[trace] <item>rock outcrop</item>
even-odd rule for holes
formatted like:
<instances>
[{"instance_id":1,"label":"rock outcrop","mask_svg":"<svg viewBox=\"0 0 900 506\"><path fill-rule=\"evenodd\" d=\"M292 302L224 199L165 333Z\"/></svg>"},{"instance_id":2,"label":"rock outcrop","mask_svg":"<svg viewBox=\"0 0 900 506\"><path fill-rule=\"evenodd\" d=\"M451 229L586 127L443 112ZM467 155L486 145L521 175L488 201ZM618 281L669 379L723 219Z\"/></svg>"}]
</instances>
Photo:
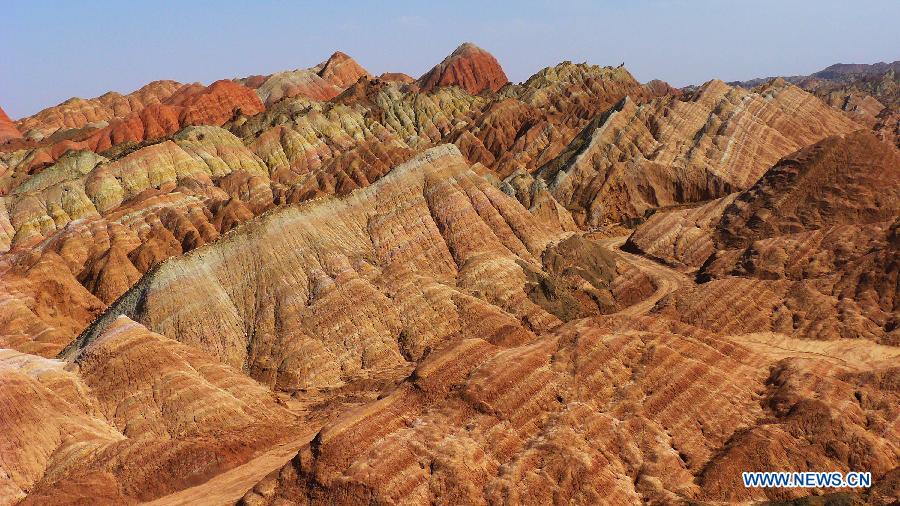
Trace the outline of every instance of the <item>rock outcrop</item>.
<instances>
[{"instance_id":1,"label":"rock outcrop","mask_svg":"<svg viewBox=\"0 0 900 506\"><path fill-rule=\"evenodd\" d=\"M356 82L361 78L370 78L370 74L348 55L342 52L338 51L330 56L328 60L320 64L321 69L317 72L319 76L337 87L341 90L345 89Z\"/></svg>"},{"instance_id":2,"label":"rock outcrop","mask_svg":"<svg viewBox=\"0 0 900 506\"><path fill-rule=\"evenodd\" d=\"M154 81L127 95L111 92L92 99L73 98L56 106L45 109L32 116L17 121L17 125L21 132L36 140L44 139L56 133L61 136L67 131L82 129L86 127L101 128L107 126L112 120L125 117L138 112L150 105L162 103L174 94L193 85L185 85L172 81Z\"/></svg>"},{"instance_id":3,"label":"rock outcrop","mask_svg":"<svg viewBox=\"0 0 900 506\"><path fill-rule=\"evenodd\" d=\"M754 489L742 487L740 470L870 469L879 478L892 470L900 454L896 432L891 423L897 394L889 386L897 371L888 364L899 356L896 348L876 347L868 360L864 350L856 346L846 356L855 355L854 365L873 367L879 372L860 374L852 366L834 362L827 350L819 358L783 358L777 346L797 346L761 336L753 347L694 327L655 318L600 317L572 322L528 344L508 349L477 339L461 341L420 364L408 380L390 394L329 424L290 463L270 474L245 495L242 504L432 502L545 504L554 502L627 504L649 502L784 500L807 494L803 489ZM869 423L876 423L886 432L868 430ZM866 401L850 403L854 391Z\"/></svg>"},{"instance_id":4,"label":"rock outcrop","mask_svg":"<svg viewBox=\"0 0 900 506\"><path fill-rule=\"evenodd\" d=\"M817 96L830 105L845 112L855 120L873 128L883 140L893 143L900 148L900 128L898 128L898 112L900 108L900 60L892 63L881 62L874 64L835 64L808 76L793 76L777 79L785 79ZM766 78L742 82L730 83L749 88L765 84L776 78Z\"/></svg>"},{"instance_id":5,"label":"rock outcrop","mask_svg":"<svg viewBox=\"0 0 900 506\"><path fill-rule=\"evenodd\" d=\"M361 78L370 78L369 73L350 57L344 53L337 51L329 59L312 68L280 72L266 76L253 76L236 81L256 90L259 97L267 107L283 99L297 97L315 101L324 101L332 99Z\"/></svg>"},{"instance_id":6,"label":"rock outcrop","mask_svg":"<svg viewBox=\"0 0 900 506\"><path fill-rule=\"evenodd\" d=\"M25 504L68 503L89 500L124 504L150 499L215 475L237 465L260 450L285 440L294 431L302 431L302 420L278 403L272 393L234 369L222 365L200 351L169 340L125 318L118 319L86 349L68 363L0 349L0 403L4 414L0 419L0 440L5 448L18 448L22 451L0 453L0 465L5 473L0 485L0 498L5 503L27 497Z\"/></svg>"},{"instance_id":7,"label":"rock outcrop","mask_svg":"<svg viewBox=\"0 0 900 506\"><path fill-rule=\"evenodd\" d=\"M611 282L620 274L616 261L579 238L549 246L569 233L535 217L516 200L495 189L470 166L452 144L429 149L389 173L373 185L339 200L318 200L266 214L209 247L162 263L115 303L64 354L70 356L91 343L117 315L125 315L172 339L205 349L225 363L248 371L253 378L279 389L324 388L400 371L452 340L481 336L496 342L520 342L576 316L614 312L618 307ZM249 288L255 295L242 301L227 295ZM214 330L201 323L212 319L221 322ZM576 300L580 309L566 307Z\"/></svg>"}]
</instances>

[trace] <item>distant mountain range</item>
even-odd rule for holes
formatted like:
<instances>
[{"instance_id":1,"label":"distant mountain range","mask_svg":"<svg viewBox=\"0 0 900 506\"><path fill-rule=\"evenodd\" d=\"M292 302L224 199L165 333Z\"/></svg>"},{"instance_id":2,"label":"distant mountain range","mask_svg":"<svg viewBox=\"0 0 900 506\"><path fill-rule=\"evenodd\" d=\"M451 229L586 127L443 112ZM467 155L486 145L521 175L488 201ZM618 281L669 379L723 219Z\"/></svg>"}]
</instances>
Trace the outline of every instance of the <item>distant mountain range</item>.
<instances>
[{"instance_id":1,"label":"distant mountain range","mask_svg":"<svg viewBox=\"0 0 900 506\"><path fill-rule=\"evenodd\" d=\"M727 83L733 86L740 86L746 88L751 88L780 77L790 83L797 84L809 79L815 79L846 82L856 81L865 77L878 76L891 72L897 73L900 68L900 61L895 61L891 63L880 62L871 64L851 64L839 63L831 65L810 75L776 76L761 78L756 78L744 81L734 81Z\"/></svg>"}]
</instances>

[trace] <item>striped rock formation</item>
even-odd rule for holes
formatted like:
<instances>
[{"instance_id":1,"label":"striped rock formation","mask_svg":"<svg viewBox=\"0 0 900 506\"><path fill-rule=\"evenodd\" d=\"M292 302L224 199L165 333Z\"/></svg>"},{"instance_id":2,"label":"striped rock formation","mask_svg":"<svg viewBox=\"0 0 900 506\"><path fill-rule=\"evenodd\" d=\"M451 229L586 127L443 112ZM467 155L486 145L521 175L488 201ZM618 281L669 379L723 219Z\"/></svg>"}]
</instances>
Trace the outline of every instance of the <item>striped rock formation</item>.
<instances>
[{"instance_id":1,"label":"striped rock formation","mask_svg":"<svg viewBox=\"0 0 900 506\"><path fill-rule=\"evenodd\" d=\"M22 172L33 174L51 165L67 152L87 150L97 153L108 151L113 154L130 151L147 142L152 142L177 132L184 127L198 125L219 126L239 114L255 114L263 110L263 106L254 92L246 87L227 80L220 80L207 87L199 85L190 85L180 88L162 102L150 104L126 116L112 120L100 128L68 129L63 135L50 137L38 143L32 142L24 146L15 145L0 157L0 169L5 169L1 177L23 177ZM7 189L0 186L0 192L5 193Z\"/></svg>"},{"instance_id":2,"label":"striped rock formation","mask_svg":"<svg viewBox=\"0 0 900 506\"><path fill-rule=\"evenodd\" d=\"M747 190L692 209L657 214L636 230L629 240L629 247L688 269L699 269L698 279L706 283L675 293L657 308L660 313L691 323L728 332L773 331L812 339L865 338L892 345L900 343L897 331L898 293L897 235L900 197L900 152L863 130L848 135L831 137L783 159Z\"/></svg>"},{"instance_id":3,"label":"striped rock formation","mask_svg":"<svg viewBox=\"0 0 900 506\"><path fill-rule=\"evenodd\" d=\"M206 248L160 264L117 301L63 353L67 357L88 344L119 315L125 315L168 337L210 351L226 364L246 370L254 378L277 389L332 388L366 378L398 374L448 341L479 336L498 343L518 343L572 318L615 311L642 289L637 278L629 286L613 285L615 278L630 271L590 242L533 216L516 200L495 189L470 166L452 144L429 149L394 170L373 185L338 200L322 199L268 213ZM202 323L214 319L221 323L213 329Z\"/></svg>"},{"instance_id":4,"label":"striped rock formation","mask_svg":"<svg viewBox=\"0 0 900 506\"><path fill-rule=\"evenodd\" d=\"M127 504L152 498L206 479L244 461L260 450L282 442L294 432L303 430L303 419L279 404L273 394L235 369L223 365L199 350L174 342L122 317L76 357L66 362L0 349L0 442L3 448L21 448L17 452L0 451L0 466L4 473L0 485L0 499L5 504L25 499L24 504L61 504L89 500L106 504Z\"/></svg>"},{"instance_id":5,"label":"striped rock formation","mask_svg":"<svg viewBox=\"0 0 900 506\"><path fill-rule=\"evenodd\" d=\"M752 345L694 327L654 317L602 317L575 321L524 345L507 348L476 338L458 342L422 362L406 381L389 394L330 423L289 463L267 476L245 495L240 504L261 505L293 503L326 504L416 503L517 504L619 504L703 502L793 499L809 493L802 489L747 489L741 483L740 470L870 469L878 478L892 472L900 456L895 418L898 395L889 385L896 377L897 348L845 345L803 354L796 342L759 334Z\"/></svg>"},{"instance_id":6,"label":"striped rock formation","mask_svg":"<svg viewBox=\"0 0 900 506\"><path fill-rule=\"evenodd\" d=\"M241 118L225 126L250 142L246 147L235 137L220 129L195 127L127 149L113 149L99 156L89 152L69 152L52 165L33 173L31 168L44 149L20 150L4 155L7 171L0 179L6 197L0 197L0 250L11 250L0 263L5 266L4 294L14 312L0 326L0 341L19 350L52 356L105 307L128 289L144 273L164 259L192 250L271 207L332 194L342 195L373 182L419 150L456 137L458 145L487 145L495 152L540 150L545 158L561 147L583 119L639 86L623 69L562 65L543 72L520 90L524 102L505 98L503 107L481 116L483 124L470 135L462 129L490 103L486 98L471 97L457 88L443 88L431 94L409 94L394 85L364 90L360 104L343 100L307 108L303 99L283 101L261 115ZM526 205L531 211L567 230L575 229L569 215L545 191ZM533 121L542 106L555 111L550 120ZM531 131L557 139L546 147ZM533 111L523 116L513 111L527 107ZM56 286L54 291L41 293L43 286ZM481 174L491 177L491 171L481 166ZM486 161L494 158L483 146ZM510 162L518 168L524 158Z\"/></svg>"},{"instance_id":7,"label":"striped rock formation","mask_svg":"<svg viewBox=\"0 0 900 506\"><path fill-rule=\"evenodd\" d=\"M398 73L375 78L342 52L309 69L203 84L154 83L134 94L71 102L38 114L24 137L0 145L0 504L133 503L158 499L158 504L429 503L707 503L796 499L833 490L743 488L740 470L871 470L876 486L838 498L886 505L899 494L897 265L900 231L897 151L891 143L889 115L874 126L857 113L868 106L834 108L797 87L776 81L748 91L714 81L684 94L657 80L641 85L625 68L563 63L540 71L522 84L509 84L493 56L466 44L419 81Z\"/></svg>"},{"instance_id":8,"label":"striped rock formation","mask_svg":"<svg viewBox=\"0 0 900 506\"><path fill-rule=\"evenodd\" d=\"M127 95L111 92L92 99L72 98L56 106L45 109L34 115L17 121L17 128L31 139L39 140L49 137L55 133L63 134L68 130L78 130L86 127L101 128L107 126L112 120L125 117L138 112L149 105L162 103L178 91L193 87L172 81L154 81Z\"/></svg>"},{"instance_id":9,"label":"striped rock formation","mask_svg":"<svg viewBox=\"0 0 900 506\"><path fill-rule=\"evenodd\" d=\"M294 97L316 101L322 101L332 99L361 78L369 78L370 74L354 60L343 52L337 51L329 59L312 68L280 72L266 76L253 76L235 81L254 89L267 107L280 100Z\"/></svg>"},{"instance_id":10,"label":"striped rock formation","mask_svg":"<svg viewBox=\"0 0 900 506\"><path fill-rule=\"evenodd\" d=\"M661 98L643 106L627 98L592 122L557 158L540 169L538 176L544 179L557 200L572 211L578 223L593 226L639 218L651 209L712 199L748 187L781 157L832 134L844 133L860 128L858 124L795 86L775 83L752 92L728 86L720 81L710 81L689 96Z\"/></svg>"}]
</instances>

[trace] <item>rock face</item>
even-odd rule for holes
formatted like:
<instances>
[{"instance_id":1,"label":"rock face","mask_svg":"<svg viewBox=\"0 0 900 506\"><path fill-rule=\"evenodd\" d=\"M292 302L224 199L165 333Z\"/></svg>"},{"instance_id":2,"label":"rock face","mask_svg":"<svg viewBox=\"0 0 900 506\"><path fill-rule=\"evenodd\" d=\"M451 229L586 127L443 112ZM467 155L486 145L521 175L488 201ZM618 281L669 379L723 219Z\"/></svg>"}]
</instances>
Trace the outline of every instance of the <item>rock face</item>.
<instances>
[{"instance_id":1,"label":"rock face","mask_svg":"<svg viewBox=\"0 0 900 506\"><path fill-rule=\"evenodd\" d=\"M283 99L298 97L316 101L330 100L361 78L369 79L369 73L350 57L344 53L337 51L329 59L312 68L281 72L266 76L253 76L236 81L256 90L261 100L267 107Z\"/></svg>"},{"instance_id":2,"label":"rock face","mask_svg":"<svg viewBox=\"0 0 900 506\"><path fill-rule=\"evenodd\" d=\"M896 116L885 103L855 89L817 96L780 79L749 90L714 81L684 93L658 80L640 84L626 69L565 62L543 69L522 84L509 84L494 58L466 43L418 82L405 74L371 75L343 52L307 69L201 84L153 83L130 95L74 100L20 121L22 136L0 144L0 504L361 504L365 503L658 504L785 501L836 492L831 489L747 489L740 482L741 470L871 471L876 484L867 491L840 491L836 500L890 505L900 493L898 262L900 239L900 156L896 148Z\"/></svg>"},{"instance_id":3,"label":"rock face","mask_svg":"<svg viewBox=\"0 0 900 506\"><path fill-rule=\"evenodd\" d=\"M465 43L457 47L446 59L419 78L418 83L423 90L431 90L436 87L454 85L459 86L474 95L486 89L496 91L509 82L502 68L498 62L491 54L471 43Z\"/></svg>"},{"instance_id":4,"label":"rock face","mask_svg":"<svg viewBox=\"0 0 900 506\"><path fill-rule=\"evenodd\" d=\"M22 137L22 135L19 131L16 126L4 111L0 107L0 143L4 143L13 139L18 139Z\"/></svg>"},{"instance_id":5,"label":"rock face","mask_svg":"<svg viewBox=\"0 0 900 506\"><path fill-rule=\"evenodd\" d=\"M406 84L410 84L415 83L416 80L410 76L404 73L394 72L385 72L377 78L384 81L398 82Z\"/></svg>"},{"instance_id":6,"label":"rock face","mask_svg":"<svg viewBox=\"0 0 900 506\"><path fill-rule=\"evenodd\" d=\"M101 124L102 128L69 129L59 138L51 137L22 151L28 151L22 156L12 153L14 169L34 173L52 164L68 151L88 150L95 152L131 150L143 143L156 140L175 133L184 127L196 125L221 125L236 115L257 113L263 110L263 105L253 91L243 86L227 80L220 80L207 87L196 85L182 87L163 102L149 105L135 112L105 124ZM12 173L13 177L22 175Z\"/></svg>"},{"instance_id":7,"label":"rock face","mask_svg":"<svg viewBox=\"0 0 900 506\"><path fill-rule=\"evenodd\" d=\"M338 51L330 56L328 60L320 65L321 69L317 72L319 76L342 90L357 82L360 78L369 78L371 75L354 60L343 52Z\"/></svg>"},{"instance_id":8,"label":"rock face","mask_svg":"<svg viewBox=\"0 0 900 506\"><path fill-rule=\"evenodd\" d=\"M814 94L833 107L843 110L856 120L873 128L882 139L900 146L900 129L898 129L898 116L900 109L900 60L892 63L860 64L835 64L808 76L793 76L782 78ZM749 88L764 84L774 78L766 78L742 82L730 83Z\"/></svg>"},{"instance_id":9,"label":"rock face","mask_svg":"<svg viewBox=\"0 0 900 506\"><path fill-rule=\"evenodd\" d=\"M590 117L629 93L640 97L645 90L623 69L564 64L542 71L509 97L474 97L453 86L422 95L402 84L360 80L333 102L311 106L307 98L286 99L255 116L239 115L225 126L240 137L214 127L190 127L158 139L116 145L101 156L85 151L70 152L43 169L35 170L35 164L45 164L54 146L13 151L2 158L8 166L0 181L3 205L0 209L0 251L11 250L2 263L8 266L5 291L16 316L0 326L0 342L31 353L53 356L96 316L100 310L125 292L141 275L170 256L179 255L214 240L242 222L275 206L328 195L341 195L370 184L420 150L447 141L455 142L470 160L482 160L479 170L486 177L534 168L557 153ZM529 185L529 197L517 196L530 211L566 230L574 230L572 219L540 183ZM202 88L171 97L172 107L187 107ZM542 299L540 279L533 278L532 296ZM568 280L550 291L568 294ZM59 289L41 292L48 282Z\"/></svg>"},{"instance_id":10,"label":"rock face","mask_svg":"<svg viewBox=\"0 0 900 506\"><path fill-rule=\"evenodd\" d=\"M592 226L638 218L650 209L712 199L749 186L781 157L830 134L849 132L860 126L791 84L777 83L751 92L728 86L720 81L711 81L688 96L662 98L642 106L629 99L624 100L595 120L555 159L540 169L538 176L545 180L556 199L574 213L577 222Z\"/></svg>"}]
</instances>

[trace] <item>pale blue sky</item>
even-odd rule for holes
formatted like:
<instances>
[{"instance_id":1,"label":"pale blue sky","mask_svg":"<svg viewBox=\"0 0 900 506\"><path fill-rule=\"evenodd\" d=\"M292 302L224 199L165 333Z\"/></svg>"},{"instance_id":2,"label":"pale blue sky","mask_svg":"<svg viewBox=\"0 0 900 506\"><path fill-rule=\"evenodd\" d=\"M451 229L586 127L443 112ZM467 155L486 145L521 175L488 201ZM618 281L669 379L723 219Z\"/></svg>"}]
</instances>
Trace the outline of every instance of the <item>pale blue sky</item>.
<instances>
[{"instance_id":1,"label":"pale blue sky","mask_svg":"<svg viewBox=\"0 0 900 506\"><path fill-rule=\"evenodd\" d=\"M15 119L75 96L93 97L110 90L129 92L156 78L209 83L217 79L313 66L339 48L372 72L401 71L417 77L464 41L472 41L496 55L512 81L520 82L539 69L565 60L610 65L625 64L641 82L658 77L678 86L715 79L734 80L773 75L811 73L833 63L867 63L900 59L900 0L763 0L745 1L683 0L462 2L364 2L210 1L157 3L89 0L76 2L6 2L0 32L0 105Z\"/></svg>"}]
</instances>

